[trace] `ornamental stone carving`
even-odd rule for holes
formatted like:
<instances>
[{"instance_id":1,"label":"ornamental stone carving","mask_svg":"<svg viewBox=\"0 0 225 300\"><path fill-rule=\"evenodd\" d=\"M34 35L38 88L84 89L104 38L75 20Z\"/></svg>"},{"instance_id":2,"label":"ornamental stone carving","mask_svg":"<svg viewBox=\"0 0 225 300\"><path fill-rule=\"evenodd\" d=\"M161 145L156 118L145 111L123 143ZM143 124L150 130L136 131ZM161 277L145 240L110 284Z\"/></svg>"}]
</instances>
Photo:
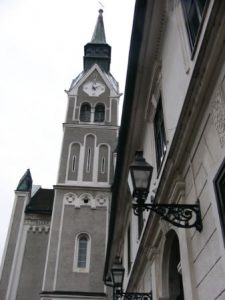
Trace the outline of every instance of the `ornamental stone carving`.
<instances>
[{"instance_id":1,"label":"ornamental stone carving","mask_svg":"<svg viewBox=\"0 0 225 300\"><path fill-rule=\"evenodd\" d=\"M39 226L31 225L29 226L28 227L28 231L32 231L34 233L48 233L49 231L49 226Z\"/></svg>"},{"instance_id":2,"label":"ornamental stone carving","mask_svg":"<svg viewBox=\"0 0 225 300\"><path fill-rule=\"evenodd\" d=\"M42 219L34 219L29 216L29 218L26 218L24 221L24 225L27 225L29 229L34 228L35 228L35 231L40 229L38 228L41 228L41 230L48 231L50 226L50 222L49 218L48 220L44 218Z\"/></svg>"},{"instance_id":3,"label":"ornamental stone carving","mask_svg":"<svg viewBox=\"0 0 225 300\"><path fill-rule=\"evenodd\" d=\"M88 193L86 193L82 194L79 198L80 202L80 205L90 205L92 199L93 199L92 195Z\"/></svg>"},{"instance_id":4,"label":"ornamental stone carving","mask_svg":"<svg viewBox=\"0 0 225 300\"><path fill-rule=\"evenodd\" d=\"M98 194L95 199L96 199L96 205L99 206L106 206L108 198L106 195L101 193L102 194Z\"/></svg>"},{"instance_id":5,"label":"ornamental stone carving","mask_svg":"<svg viewBox=\"0 0 225 300\"><path fill-rule=\"evenodd\" d=\"M72 193L69 193L65 195L64 198L64 203L69 205L73 205L77 197L76 194Z\"/></svg>"}]
</instances>

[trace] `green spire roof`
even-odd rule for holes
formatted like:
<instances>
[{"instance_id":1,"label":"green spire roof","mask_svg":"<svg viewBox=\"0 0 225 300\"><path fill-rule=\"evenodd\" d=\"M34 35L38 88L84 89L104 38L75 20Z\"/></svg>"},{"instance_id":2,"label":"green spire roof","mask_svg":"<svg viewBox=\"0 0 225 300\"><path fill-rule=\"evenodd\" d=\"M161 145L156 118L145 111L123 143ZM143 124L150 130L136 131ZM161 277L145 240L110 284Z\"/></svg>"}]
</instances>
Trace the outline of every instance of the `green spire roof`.
<instances>
[{"instance_id":1,"label":"green spire roof","mask_svg":"<svg viewBox=\"0 0 225 300\"><path fill-rule=\"evenodd\" d=\"M103 16L102 15L103 11L101 8L99 11L99 14L95 28L91 41L91 43L104 44L106 43L105 33L103 20Z\"/></svg>"},{"instance_id":2,"label":"green spire roof","mask_svg":"<svg viewBox=\"0 0 225 300\"><path fill-rule=\"evenodd\" d=\"M103 22L103 18L102 14L104 10L100 9L97 21L92 38L91 42L87 43L84 47L84 70L85 72L89 69L95 64L97 64L104 72L109 73L110 68L111 54L111 48L106 42L104 26Z\"/></svg>"},{"instance_id":3,"label":"green spire roof","mask_svg":"<svg viewBox=\"0 0 225 300\"><path fill-rule=\"evenodd\" d=\"M27 169L27 170L20 180L18 185L16 189L16 191L30 191L32 187L32 179L31 174L29 169Z\"/></svg>"}]
</instances>

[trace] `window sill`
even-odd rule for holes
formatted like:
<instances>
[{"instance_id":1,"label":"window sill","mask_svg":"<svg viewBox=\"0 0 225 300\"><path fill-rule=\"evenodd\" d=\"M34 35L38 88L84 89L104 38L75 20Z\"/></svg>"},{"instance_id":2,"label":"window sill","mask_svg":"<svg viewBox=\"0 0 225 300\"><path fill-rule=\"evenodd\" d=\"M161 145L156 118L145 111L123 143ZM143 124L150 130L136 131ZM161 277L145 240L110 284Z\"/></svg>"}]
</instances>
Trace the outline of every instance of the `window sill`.
<instances>
[{"instance_id":1,"label":"window sill","mask_svg":"<svg viewBox=\"0 0 225 300\"><path fill-rule=\"evenodd\" d=\"M82 268L75 268L73 271L73 272L78 273L89 273L89 269L85 268L86 269Z\"/></svg>"}]
</instances>

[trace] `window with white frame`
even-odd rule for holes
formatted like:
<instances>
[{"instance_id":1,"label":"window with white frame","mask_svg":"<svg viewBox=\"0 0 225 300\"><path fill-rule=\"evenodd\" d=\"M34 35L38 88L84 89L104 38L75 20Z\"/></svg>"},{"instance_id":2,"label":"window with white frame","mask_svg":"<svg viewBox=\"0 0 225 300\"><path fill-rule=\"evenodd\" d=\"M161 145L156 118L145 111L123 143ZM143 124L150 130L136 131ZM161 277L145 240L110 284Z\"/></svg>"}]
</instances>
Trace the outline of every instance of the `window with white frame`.
<instances>
[{"instance_id":1,"label":"window with white frame","mask_svg":"<svg viewBox=\"0 0 225 300\"><path fill-rule=\"evenodd\" d=\"M110 148L109 146L105 144L101 144L99 147L98 171L98 182L107 182L109 178L108 179L109 175L108 173L109 169L109 154Z\"/></svg>"},{"instance_id":2,"label":"window with white frame","mask_svg":"<svg viewBox=\"0 0 225 300\"><path fill-rule=\"evenodd\" d=\"M80 151L80 144L78 143L72 143L69 148L69 154L68 171L68 180L71 180L76 181L78 178L79 163Z\"/></svg>"},{"instance_id":3,"label":"window with white frame","mask_svg":"<svg viewBox=\"0 0 225 300\"><path fill-rule=\"evenodd\" d=\"M105 106L103 104L99 104L97 105L96 105L95 109L94 118L94 122L104 122L105 120Z\"/></svg>"},{"instance_id":4,"label":"window with white frame","mask_svg":"<svg viewBox=\"0 0 225 300\"><path fill-rule=\"evenodd\" d=\"M91 149L89 148L88 150L87 157L86 172L89 173L90 173L91 159Z\"/></svg>"},{"instance_id":5,"label":"window with white frame","mask_svg":"<svg viewBox=\"0 0 225 300\"><path fill-rule=\"evenodd\" d=\"M90 257L91 243L90 236L86 233L81 233L76 237L75 242L75 246L74 263L73 270L76 272L89 272L90 262Z\"/></svg>"},{"instance_id":6,"label":"window with white frame","mask_svg":"<svg viewBox=\"0 0 225 300\"><path fill-rule=\"evenodd\" d=\"M80 110L80 121L83 122L91 122L91 107L89 103L83 103Z\"/></svg>"}]
</instances>

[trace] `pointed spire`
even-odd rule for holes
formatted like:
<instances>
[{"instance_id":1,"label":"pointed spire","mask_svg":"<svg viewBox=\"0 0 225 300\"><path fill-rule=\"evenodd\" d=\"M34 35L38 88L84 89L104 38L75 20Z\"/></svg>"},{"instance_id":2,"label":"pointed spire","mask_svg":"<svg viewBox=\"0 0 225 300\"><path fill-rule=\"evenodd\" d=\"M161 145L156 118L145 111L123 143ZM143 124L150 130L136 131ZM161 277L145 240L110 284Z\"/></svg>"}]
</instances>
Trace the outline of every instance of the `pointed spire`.
<instances>
[{"instance_id":1,"label":"pointed spire","mask_svg":"<svg viewBox=\"0 0 225 300\"><path fill-rule=\"evenodd\" d=\"M104 10L100 9L97 21L91 42L90 42L84 46L84 71L86 71L91 68L94 64L96 64L104 71L108 73L110 69L111 53L111 48L106 42L104 26L103 22L103 18L102 14Z\"/></svg>"},{"instance_id":2,"label":"pointed spire","mask_svg":"<svg viewBox=\"0 0 225 300\"><path fill-rule=\"evenodd\" d=\"M103 11L101 8L99 11L99 15L97 21L94 31L91 41L91 43L95 43L104 44L106 43L105 33L103 19Z\"/></svg>"},{"instance_id":3,"label":"pointed spire","mask_svg":"<svg viewBox=\"0 0 225 300\"><path fill-rule=\"evenodd\" d=\"M20 180L18 185L16 189L16 191L30 191L32 187L32 179L31 174L29 169L27 169L27 170Z\"/></svg>"}]
</instances>

